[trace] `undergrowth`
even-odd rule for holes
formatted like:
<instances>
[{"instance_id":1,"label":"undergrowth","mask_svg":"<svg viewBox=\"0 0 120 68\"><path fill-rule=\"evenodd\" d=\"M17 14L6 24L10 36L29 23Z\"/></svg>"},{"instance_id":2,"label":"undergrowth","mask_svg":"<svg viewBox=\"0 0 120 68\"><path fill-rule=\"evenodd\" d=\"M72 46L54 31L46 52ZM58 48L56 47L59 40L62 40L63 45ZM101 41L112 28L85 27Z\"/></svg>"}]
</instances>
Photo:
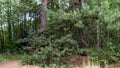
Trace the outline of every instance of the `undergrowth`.
<instances>
[{"instance_id":1,"label":"undergrowth","mask_svg":"<svg viewBox=\"0 0 120 68\"><path fill-rule=\"evenodd\" d=\"M5 54L0 54L0 62L2 62L12 61L21 60L26 60L27 58L27 56L23 55L17 55L7 54L3 53Z\"/></svg>"}]
</instances>

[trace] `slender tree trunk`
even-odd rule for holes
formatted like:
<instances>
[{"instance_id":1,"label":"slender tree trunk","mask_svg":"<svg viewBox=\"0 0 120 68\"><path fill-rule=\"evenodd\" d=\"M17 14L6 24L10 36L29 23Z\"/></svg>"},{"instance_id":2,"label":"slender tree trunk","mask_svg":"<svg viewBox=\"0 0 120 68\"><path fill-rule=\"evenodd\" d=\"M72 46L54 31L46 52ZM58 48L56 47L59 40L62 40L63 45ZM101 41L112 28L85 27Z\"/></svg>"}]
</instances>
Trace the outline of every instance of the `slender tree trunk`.
<instances>
[{"instance_id":1,"label":"slender tree trunk","mask_svg":"<svg viewBox=\"0 0 120 68\"><path fill-rule=\"evenodd\" d=\"M11 30L12 34L12 39L14 39L14 19L12 18Z\"/></svg>"},{"instance_id":2,"label":"slender tree trunk","mask_svg":"<svg viewBox=\"0 0 120 68\"><path fill-rule=\"evenodd\" d=\"M1 50L4 50L4 34L2 25L1 24L0 31L0 40L1 46Z\"/></svg>"},{"instance_id":3,"label":"slender tree trunk","mask_svg":"<svg viewBox=\"0 0 120 68\"><path fill-rule=\"evenodd\" d=\"M5 46L4 41L4 33L3 28L1 28L2 30L2 47L1 47L4 51Z\"/></svg>"},{"instance_id":4,"label":"slender tree trunk","mask_svg":"<svg viewBox=\"0 0 120 68\"><path fill-rule=\"evenodd\" d=\"M42 2L41 9L41 31L44 31L46 27L46 11L45 10L47 6L47 2L49 2L47 0L43 0Z\"/></svg>"},{"instance_id":5,"label":"slender tree trunk","mask_svg":"<svg viewBox=\"0 0 120 68\"><path fill-rule=\"evenodd\" d=\"M8 7L7 13L7 17L8 27L8 33L9 41L10 41L12 37L11 28L11 7Z\"/></svg>"},{"instance_id":6,"label":"slender tree trunk","mask_svg":"<svg viewBox=\"0 0 120 68\"><path fill-rule=\"evenodd\" d=\"M88 45L86 41L85 42L84 33L84 29L83 28L79 28L78 33L78 38L80 47L82 44L82 47L85 47L85 45ZM79 4L78 2L79 7L78 7L81 13L82 4L86 1L82 0L79 0Z\"/></svg>"},{"instance_id":7,"label":"slender tree trunk","mask_svg":"<svg viewBox=\"0 0 120 68\"><path fill-rule=\"evenodd\" d=\"M100 47L100 20L98 18L96 21L96 27L97 37L97 41L96 48L99 49ZM98 0L98 6L101 6L101 3L100 5L101 1L102 0ZM97 15L97 17L99 13L98 11Z\"/></svg>"},{"instance_id":8,"label":"slender tree trunk","mask_svg":"<svg viewBox=\"0 0 120 68\"><path fill-rule=\"evenodd\" d=\"M26 32L27 28L26 21L27 20L26 17L26 11L23 15L23 19L24 17L23 22L23 30L24 36L26 36Z\"/></svg>"},{"instance_id":9,"label":"slender tree trunk","mask_svg":"<svg viewBox=\"0 0 120 68\"><path fill-rule=\"evenodd\" d=\"M99 37L100 39L99 35L100 37L99 32L99 20L96 20L96 25L97 23L96 27L97 37L97 41L96 48L100 48L100 41Z\"/></svg>"},{"instance_id":10,"label":"slender tree trunk","mask_svg":"<svg viewBox=\"0 0 120 68\"><path fill-rule=\"evenodd\" d=\"M2 32L0 27L0 51L2 48Z\"/></svg>"},{"instance_id":11,"label":"slender tree trunk","mask_svg":"<svg viewBox=\"0 0 120 68\"><path fill-rule=\"evenodd\" d=\"M84 47L84 45L88 45L86 41L85 40L84 36L84 32L83 28L79 28L77 32L76 30L76 33L72 33L74 34L73 37L75 37L80 47ZM79 10L81 14L82 3L86 2L83 0L69 0L69 2L70 6L69 6L68 10L73 10L71 11L78 9L79 9Z\"/></svg>"},{"instance_id":12,"label":"slender tree trunk","mask_svg":"<svg viewBox=\"0 0 120 68\"><path fill-rule=\"evenodd\" d=\"M107 47L106 50L109 46L109 42L110 38L109 39L110 36L109 35L110 33L108 29L107 34L107 44L106 42Z\"/></svg>"}]
</instances>

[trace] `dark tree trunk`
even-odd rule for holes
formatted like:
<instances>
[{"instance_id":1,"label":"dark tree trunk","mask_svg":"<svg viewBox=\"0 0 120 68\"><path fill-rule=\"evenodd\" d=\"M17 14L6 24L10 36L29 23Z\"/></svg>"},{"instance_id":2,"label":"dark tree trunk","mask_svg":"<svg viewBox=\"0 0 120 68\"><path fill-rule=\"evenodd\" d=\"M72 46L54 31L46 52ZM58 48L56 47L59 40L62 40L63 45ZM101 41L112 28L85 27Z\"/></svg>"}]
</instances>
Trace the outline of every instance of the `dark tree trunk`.
<instances>
[{"instance_id":1,"label":"dark tree trunk","mask_svg":"<svg viewBox=\"0 0 120 68\"><path fill-rule=\"evenodd\" d=\"M10 41L12 37L11 26L11 7L8 7L7 13L7 17L8 27L8 33L9 41Z\"/></svg>"},{"instance_id":2,"label":"dark tree trunk","mask_svg":"<svg viewBox=\"0 0 120 68\"><path fill-rule=\"evenodd\" d=\"M1 50L4 50L4 36L3 27L1 25L0 32L0 40L1 46Z\"/></svg>"},{"instance_id":3,"label":"dark tree trunk","mask_svg":"<svg viewBox=\"0 0 120 68\"><path fill-rule=\"evenodd\" d=\"M78 36L76 37L75 37L80 47L85 47L83 46L88 45L86 41L85 40L84 36L84 32L83 28L79 28L77 32L72 34L75 34L72 36ZM70 3L70 7L68 9L73 11L74 10L79 9L80 13L81 11L82 3L85 1L82 0L70 0L69 3Z\"/></svg>"}]
</instances>

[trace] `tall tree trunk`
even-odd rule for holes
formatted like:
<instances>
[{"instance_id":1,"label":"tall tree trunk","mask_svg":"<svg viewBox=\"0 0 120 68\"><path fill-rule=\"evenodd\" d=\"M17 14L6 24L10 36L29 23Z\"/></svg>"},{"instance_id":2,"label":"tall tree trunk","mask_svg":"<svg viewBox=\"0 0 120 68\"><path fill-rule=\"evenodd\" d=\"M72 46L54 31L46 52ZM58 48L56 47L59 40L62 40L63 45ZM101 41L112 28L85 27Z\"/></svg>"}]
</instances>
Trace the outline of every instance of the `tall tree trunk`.
<instances>
[{"instance_id":1,"label":"tall tree trunk","mask_svg":"<svg viewBox=\"0 0 120 68\"><path fill-rule=\"evenodd\" d=\"M100 46L100 42L99 35L100 37L99 32L99 20L96 20L96 25L97 23L96 27L97 37L97 41L96 48L99 48Z\"/></svg>"},{"instance_id":2,"label":"tall tree trunk","mask_svg":"<svg viewBox=\"0 0 120 68\"><path fill-rule=\"evenodd\" d=\"M0 26L0 51L2 48L2 31Z\"/></svg>"},{"instance_id":3,"label":"tall tree trunk","mask_svg":"<svg viewBox=\"0 0 120 68\"><path fill-rule=\"evenodd\" d=\"M26 36L26 32L27 28L26 21L27 20L26 17L26 11L23 15L23 19L24 17L23 22L23 34L24 32L23 36L25 37Z\"/></svg>"},{"instance_id":4,"label":"tall tree trunk","mask_svg":"<svg viewBox=\"0 0 120 68\"><path fill-rule=\"evenodd\" d=\"M83 28L79 28L74 34L73 32L73 39L75 37L80 47L84 47L84 45L88 45L86 41L85 40L84 36L84 32ZM77 9L79 9L79 10L81 13L82 3L86 2L83 0L69 0L69 5L70 5L68 9L68 10L72 10L73 11ZM73 29L72 28L72 30L73 30Z\"/></svg>"},{"instance_id":5,"label":"tall tree trunk","mask_svg":"<svg viewBox=\"0 0 120 68\"><path fill-rule=\"evenodd\" d=\"M13 40L14 38L14 17L12 17L11 29L12 37ZM13 13L12 12L12 14L13 14Z\"/></svg>"},{"instance_id":6,"label":"tall tree trunk","mask_svg":"<svg viewBox=\"0 0 120 68\"><path fill-rule=\"evenodd\" d=\"M0 31L0 40L1 46L1 50L4 50L4 34L2 25L1 24Z\"/></svg>"},{"instance_id":7,"label":"tall tree trunk","mask_svg":"<svg viewBox=\"0 0 120 68\"><path fill-rule=\"evenodd\" d=\"M97 41L96 48L99 49L100 47L100 20L98 18L96 21L96 26L97 32L96 30L97 34ZM101 6L101 0L98 0L98 6ZM97 17L99 13L98 11L97 15Z\"/></svg>"},{"instance_id":8,"label":"tall tree trunk","mask_svg":"<svg viewBox=\"0 0 120 68\"><path fill-rule=\"evenodd\" d=\"M85 45L88 45L86 41L85 42L84 34L85 36L84 31L84 29L83 28L79 28L78 31L78 41L80 42L78 42L81 47L85 47ZM87 1L83 0L79 0L78 7L80 12L81 12L82 4L88 1L86 0ZM83 22L83 24L84 24L84 23Z\"/></svg>"},{"instance_id":9,"label":"tall tree trunk","mask_svg":"<svg viewBox=\"0 0 120 68\"><path fill-rule=\"evenodd\" d=\"M44 0L42 1L41 10L41 31L44 31L46 27L46 11L45 10L47 6L48 0Z\"/></svg>"},{"instance_id":10,"label":"tall tree trunk","mask_svg":"<svg viewBox=\"0 0 120 68\"><path fill-rule=\"evenodd\" d=\"M11 28L11 7L9 6L7 10L7 16L8 28L8 33L9 41L10 41L12 37Z\"/></svg>"},{"instance_id":11,"label":"tall tree trunk","mask_svg":"<svg viewBox=\"0 0 120 68\"><path fill-rule=\"evenodd\" d=\"M2 27L2 47L1 47L4 51L5 46L4 41L4 32Z\"/></svg>"}]
</instances>

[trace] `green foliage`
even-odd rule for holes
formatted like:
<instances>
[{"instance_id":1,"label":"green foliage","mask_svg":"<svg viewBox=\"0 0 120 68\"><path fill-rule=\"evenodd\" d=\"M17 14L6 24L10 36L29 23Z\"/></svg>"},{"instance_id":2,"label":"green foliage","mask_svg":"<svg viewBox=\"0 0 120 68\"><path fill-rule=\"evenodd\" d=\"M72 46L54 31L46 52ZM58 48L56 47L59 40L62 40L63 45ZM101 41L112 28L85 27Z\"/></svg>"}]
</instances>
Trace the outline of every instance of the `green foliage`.
<instances>
[{"instance_id":1,"label":"green foliage","mask_svg":"<svg viewBox=\"0 0 120 68\"><path fill-rule=\"evenodd\" d=\"M114 63L120 63L118 60L119 60L119 56L120 56L119 52L120 50L112 49L112 47L106 50L107 49L98 49L100 50L92 49L87 49L88 54L90 54L91 55L93 60L98 61L102 64L106 64L104 65Z\"/></svg>"},{"instance_id":2,"label":"green foliage","mask_svg":"<svg viewBox=\"0 0 120 68\"><path fill-rule=\"evenodd\" d=\"M28 63L32 63L32 64L36 63L40 63L44 65L47 64L54 63L52 62L57 63L58 63L61 57L65 56L69 56L77 53L78 46L76 41L74 40L73 40L71 31L70 26L74 27L75 28L73 24L74 24L73 20L74 16L70 13L63 13L63 15L59 16L57 15L61 14L60 13L49 10L47 10L48 12L48 18L47 29L45 31L41 32L38 33L37 36L32 38L30 42L29 40L29 44L31 45L26 46L24 49L30 53L33 56L29 57ZM57 19L56 16L58 16L58 17ZM39 50L36 49L38 48ZM71 16L73 17L70 17Z\"/></svg>"},{"instance_id":3,"label":"green foliage","mask_svg":"<svg viewBox=\"0 0 120 68\"><path fill-rule=\"evenodd\" d=\"M79 53L83 53L85 51L95 59L97 59L104 64L106 64L107 60L111 63L113 62L117 62L119 60L120 54L120 25L120 1L118 0L84 0L86 1L82 3L82 6L77 6L75 0L70 0L75 4L69 4L70 2L69 2L65 0L52 0L48 2L50 2L48 5L48 9L45 10L47 14L47 17L46 28L44 31L40 31L40 13L41 12L40 8L40 4L37 4L43 0L38 1L34 0L26 1L28 0L19 0L21 1L15 0L8 0L10 1L5 0L1 0L0 3L0 47L1 49L3 45L6 52L14 52L19 51L23 53L29 54L30 57L26 60L29 63L35 64L38 63L43 63L43 65L53 63L58 63L61 57L67 56ZM71 10L68 8L74 8L77 10ZM96 48L97 44L98 42L99 44L99 48ZM79 47L79 46L83 46L80 48ZM85 49L82 48L83 47L85 47ZM75 8L78 7L80 8Z\"/></svg>"}]
</instances>

